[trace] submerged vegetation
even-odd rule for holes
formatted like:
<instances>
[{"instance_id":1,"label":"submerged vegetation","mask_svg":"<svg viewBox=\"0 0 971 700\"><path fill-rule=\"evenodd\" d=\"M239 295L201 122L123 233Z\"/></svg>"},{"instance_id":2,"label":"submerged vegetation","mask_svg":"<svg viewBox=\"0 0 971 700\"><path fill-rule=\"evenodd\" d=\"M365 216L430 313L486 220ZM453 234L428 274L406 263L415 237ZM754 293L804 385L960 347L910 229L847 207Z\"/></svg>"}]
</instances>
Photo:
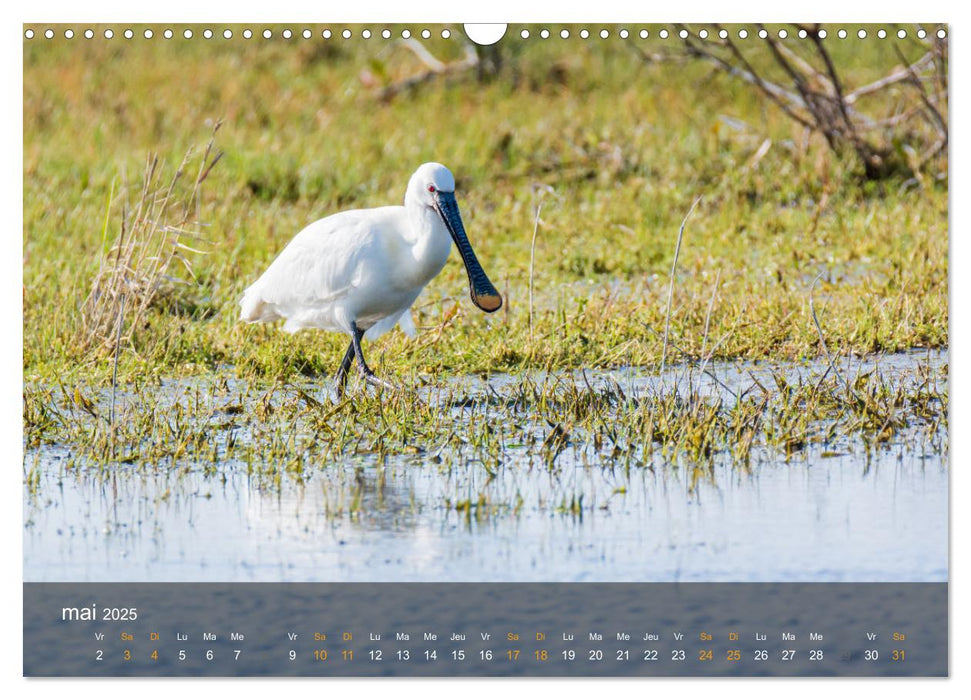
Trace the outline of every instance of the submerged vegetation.
<instances>
[{"instance_id":1,"label":"submerged vegetation","mask_svg":"<svg viewBox=\"0 0 971 700\"><path fill-rule=\"evenodd\" d=\"M24 402L25 480L35 485L33 454L45 445L69 445L71 469L200 469L217 476L222 464L242 465L267 486L346 460L420 459L448 470L473 463L495 472L511 459L553 472L567 451L587 465L651 469L675 461L703 471L719 455L746 469L754 451L794 460L810 446L836 450L847 439L872 447L919 433L939 452L947 449L947 366L924 362L886 375L868 359L868 370L849 371L846 358L948 348L948 189L946 156L921 165L921 176L866 180L852 155L842 156L751 90L701 63L649 63L623 39L519 43L519 28L509 27L507 57L489 81L451 75L388 91L423 69L417 54L398 41L281 40L222 41L27 41L24 50ZM507 303L493 318L475 312L457 259L431 283L414 307L418 338L391 332L368 349L374 370L411 388L377 395L360 388L335 405L324 394L347 339L326 333L283 334L278 328L238 324L238 298L292 236L311 221L342 209L398 203L417 163L440 160L457 175L459 202L478 255ZM882 78L901 58L916 62L927 48L890 40L830 46L832 58L858 85ZM445 62L470 60L458 28L424 42ZM177 204L165 188L186 150L200 146ZM448 501L448 508L471 516L491 505L480 492ZM664 365L663 379L634 388L615 377L654 374ZM590 507L581 492L553 505L567 513ZM730 366L750 371L751 381L724 382ZM205 141L218 123L218 168ZM678 228L698 198L681 242ZM163 154L144 169L146 152Z\"/></svg>"},{"instance_id":2,"label":"submerged vegetation","mask_svg":"<svg viewBox=\"0 0 971 700\"><path fill-rule=\"evenodd\" d=\"M133 383L119 400L120 420L113 426L103 414L106 397L94 388L26 388L24 400L25 437L29 450L56 443L76 446L65 463L67 470L93 474L120 465L140 471L198 469L217 475L222 464L246 469L265 488L277 488L284 477L302 482L318 469L334 463L360 464L407 463L414 458L448 473L475 465L494 476L508 463L556 474L561 456L570 454L569 464L625 470L681 465L701 476L719 460L747 470L759 458L800 459L812 446L833 454L853 443L868 450L902 441L936 454L947 452L947 365L935 356L891 358L889 368L869 359L841 377L824 364L803 368L709 365L701 375L682 366L658 378L621 372L499 377L487 382L460 381L406 393L355 394L333 405L306 382L254 385L235 380Z\"/></svg>"}]
</instances>

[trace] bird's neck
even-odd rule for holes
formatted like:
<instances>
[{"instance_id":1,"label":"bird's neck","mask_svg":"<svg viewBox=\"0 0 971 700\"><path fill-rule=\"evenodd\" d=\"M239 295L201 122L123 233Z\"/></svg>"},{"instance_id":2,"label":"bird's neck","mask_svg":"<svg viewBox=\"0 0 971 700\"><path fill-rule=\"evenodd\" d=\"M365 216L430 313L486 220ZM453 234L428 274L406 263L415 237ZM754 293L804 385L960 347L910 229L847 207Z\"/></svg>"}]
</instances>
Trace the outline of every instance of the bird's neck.
<instances>
[{"instance_id":1,"label":"bird's neck","mask_svg":"<svg viewBox=\"0 0 971 700\"><path fill-rule=\"evenodd\" d=\"M427 206L406 201L405 207L408 215L413 258L415 262L417 276L424 278L426 282L438 274L446 262L452 243L450 234L439 214Z\"/></svg>"}]
</instances>

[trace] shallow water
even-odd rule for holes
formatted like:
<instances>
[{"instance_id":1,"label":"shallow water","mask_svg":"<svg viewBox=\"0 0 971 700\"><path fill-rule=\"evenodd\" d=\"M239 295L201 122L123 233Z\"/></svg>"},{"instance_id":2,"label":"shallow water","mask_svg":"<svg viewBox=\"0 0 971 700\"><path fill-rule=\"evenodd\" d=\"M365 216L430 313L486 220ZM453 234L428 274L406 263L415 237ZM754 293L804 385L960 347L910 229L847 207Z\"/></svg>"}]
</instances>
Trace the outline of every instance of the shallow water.
<instances>
[{"instance_id":1,"label":"shallow water","mask_svg":"<svg viewBox=\"0 0 971 700\"><path fill-rule=\"evenodd\" d=\"M415 457L392 458L383 467L361 456L316 470L301 484L284 479L280 488L269 489L239 464L227 463L215 472L118 468L107 475L66 468L70 452L63 446L29 451L26 462L40 466L37 495L24 494L24 578L29 581L403 581L942 581L947 579L948 475L946 454L907 432L886 447L868 452L850 440L836 449L812 447L787 463L774 453L756 450L748 470L718 459L707 474L674 464L658 469L611 470L589 465L568 449L558 460L555 473L532 465L525 448L509 450L509 458L493 477L476 462L446 471ZM714 366L713 373L724 386L706 377L712 391L744 391L765 368ZM656 377L623 369L613 373L595 372L565 380L599 382L612 377L630 392L661 381ZM447 504L482 495L509 506L479 517L447 508ZM925 353L879 358L881 371L892 374L930 356ZM465 379L460 382L470 393L487 390L482 380ZM349 516L346 500L359 491L362 502ZM499 393L507 379L495 376L489 382ZM947 362L945 353L934 353L931 365ZM685 373L676 368L663 381L670 382ZM812 369L789 367L789 374Z\"/></svg>"}]
</instances>

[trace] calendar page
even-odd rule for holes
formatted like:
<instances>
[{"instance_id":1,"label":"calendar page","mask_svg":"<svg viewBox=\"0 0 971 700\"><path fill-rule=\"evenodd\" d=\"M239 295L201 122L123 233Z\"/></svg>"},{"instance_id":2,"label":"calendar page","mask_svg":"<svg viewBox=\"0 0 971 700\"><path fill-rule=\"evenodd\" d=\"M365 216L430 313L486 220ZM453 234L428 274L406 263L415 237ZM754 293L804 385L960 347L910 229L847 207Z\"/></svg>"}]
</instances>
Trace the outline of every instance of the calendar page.
<instances>
[{"instance_id":1,"label":"calendar page","mask_svg":"<svg viewBox=\"0 0 971 700\"><path fill-rule=\"evenodd\" d=\"M945 24L155 24L23 24L23 674L27 676L561 676L944 676L948 675L949 291L949 27Z\"/></svg>"}]
</instances>

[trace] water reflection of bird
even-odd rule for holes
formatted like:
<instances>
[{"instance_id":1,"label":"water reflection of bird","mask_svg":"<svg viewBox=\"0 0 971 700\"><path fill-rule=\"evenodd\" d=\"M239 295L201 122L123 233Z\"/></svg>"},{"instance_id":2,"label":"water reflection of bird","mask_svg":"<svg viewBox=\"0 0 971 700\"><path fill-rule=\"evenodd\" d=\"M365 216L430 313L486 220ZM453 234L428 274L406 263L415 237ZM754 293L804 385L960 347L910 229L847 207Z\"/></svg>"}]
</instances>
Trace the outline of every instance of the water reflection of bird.
<instances>
[{"instance_id":1,"label":"water reflection of bird","mask_svg":"<svg viewBox=\"0 0 971 700\"><path fill-rule=\"evenodd\" d=\"M407 312L427 283L442 270L454 240L467 270L472 301L483 311L492 312L502 307L502 299L477 260L464 229L454 192L455 182L452 173L440 163L424 163L410 178L403 205L342 212L317 221L298 233L261 277L246 290L240 302L241 320L252 323L286 319L283 329L289 332L312 328L346 333L352 338L336 375L337 395L342 395L347 373L356 358L361 374L369 384L390 388L391 384L375 376L362 357L361 338L374 339L400 322L411 322Z\"/></svg>"}]
</instances>

